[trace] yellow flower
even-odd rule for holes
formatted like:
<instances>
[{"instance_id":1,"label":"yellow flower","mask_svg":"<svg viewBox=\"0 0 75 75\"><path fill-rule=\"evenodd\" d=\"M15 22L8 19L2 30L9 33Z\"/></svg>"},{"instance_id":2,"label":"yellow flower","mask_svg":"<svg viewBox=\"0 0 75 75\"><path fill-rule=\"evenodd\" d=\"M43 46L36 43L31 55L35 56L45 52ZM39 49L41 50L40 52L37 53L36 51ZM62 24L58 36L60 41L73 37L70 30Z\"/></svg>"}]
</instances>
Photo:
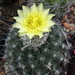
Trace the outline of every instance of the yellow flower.
<instances>
[{"instance_id":1,"label":"yellow flower","mask_svg":"<svg viewBox=\"0 0 75 75\"><path fill-rule=\"evenodd\" d=\"M18 17L14 17L14 18L16 21L17 22L12 25L20 30L17 32L19 32L19 36L23 36L26 35L31 39L33 36L38 35L40 38L43 37L43 33L51 31L51 28L49 28L55 24L52 20L51 20L53 16L56 16L53 14L47 14L49 13L49 9L45 9L43 8L43 4L42 3L37 6L36 7L35 3L29 8L25 6L22 6L22 9L24 10L19 10L17 11L19 16Z\"/></svg>"}]
</instances>

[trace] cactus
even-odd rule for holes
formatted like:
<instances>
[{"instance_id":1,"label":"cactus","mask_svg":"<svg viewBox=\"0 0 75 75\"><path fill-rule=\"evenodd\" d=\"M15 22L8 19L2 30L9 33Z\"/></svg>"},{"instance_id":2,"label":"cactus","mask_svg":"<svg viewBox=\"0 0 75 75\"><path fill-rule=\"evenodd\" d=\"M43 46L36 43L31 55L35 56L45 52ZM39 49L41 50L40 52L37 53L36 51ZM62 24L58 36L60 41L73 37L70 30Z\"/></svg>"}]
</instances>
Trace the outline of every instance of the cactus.
<instances>
[{"instance_id":1,"label":"cactus","mask_svg":"<svg viewBox=\"0 0 75 75\"><path fill-rule=\"evenodd\" d=\"M7 59L7 63L9 67L9 71L15 72L13 73L16 75L59 75L63 72L62 69L67 63L68 61L67 57L68 55L67 49L68 49L66 38L66 36L62 28L58 22L57 24L51 27L51 32L48 32L44 33L42 38L40 38L37 36L32 37L32 39L29 39L26 35L24 36L18 36L18 29L17 29L13 27L12 28L10 31L10 32L6 41L6 47L5 56ZM64 75L66 74L62 74Z\"/></svg>"},{"instance_id":2,"label":"cactus","mask_svg":"<svg viewBox=\"0 0 75 75\"><path fill-rule=\"evenodd\" d=\"M56 74L54 75L59 75L62 70L63 64L66 63L66 52L67 54L66 48L67 46L63 43L64 39L65 38L63 33L61 29L56 25L52 27L52 31L53 32L44 34L45 37L41 39L37 39L39 38L37 36L31 40L29 40L26 36L24 37L19 37L17 31L19 31L15 28L11 28L13 29L11 30L6 41L7 51L6 49L7 62L9 62L9 65L11 69L9 70L14 70L12 69L17 70L15 71L19 74L17 75L52 75Z\"/></svg>"}]
</instances>

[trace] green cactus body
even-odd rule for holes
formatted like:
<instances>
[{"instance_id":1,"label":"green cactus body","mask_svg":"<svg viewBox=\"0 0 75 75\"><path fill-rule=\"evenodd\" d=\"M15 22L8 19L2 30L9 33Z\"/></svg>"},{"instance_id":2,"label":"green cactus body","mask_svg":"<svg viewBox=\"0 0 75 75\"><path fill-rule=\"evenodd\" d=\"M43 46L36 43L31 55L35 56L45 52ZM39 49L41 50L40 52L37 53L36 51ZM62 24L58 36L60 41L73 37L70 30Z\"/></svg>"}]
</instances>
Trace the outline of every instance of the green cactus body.
<instances>
[{"instance_id":1,"label":"green cactus body","mask_svg":"<svg viewBox=\"0 0 75 75\"><path fill-rule=\"evenodd\" d=\"M67 52L66 48L67 48L66 44L62 42L65 40L65 37L62 30L56 25L52 27L52 32L46 33L45 32L44 37L39 39L37 36L34 37L30 40L27 36L19 37L17 31L19 30L15 28L12 28L10 32L6 41L6 52L5 52L6 54L5 55L7 59L8 64L10 68L10 71L14 71L16 74L17 75L59 75L61 72L63 67L66 63L67 61L66 57Z\"/></svg>"}]
</instances>

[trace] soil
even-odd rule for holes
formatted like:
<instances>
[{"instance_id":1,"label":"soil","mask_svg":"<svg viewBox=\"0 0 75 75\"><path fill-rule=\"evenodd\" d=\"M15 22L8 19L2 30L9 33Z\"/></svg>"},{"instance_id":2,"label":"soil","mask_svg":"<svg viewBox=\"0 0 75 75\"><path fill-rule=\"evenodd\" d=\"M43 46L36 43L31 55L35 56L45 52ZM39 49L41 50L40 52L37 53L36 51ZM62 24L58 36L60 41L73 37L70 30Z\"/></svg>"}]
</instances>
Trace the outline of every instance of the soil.
<instances>
[{"instance_id":1,"label":"soil","mask_svg":"<svg viewBox=\"0 0 75 75\"><path fill-rule=\"evenodd\" d=\"M0 75L6 75L4 67L5 58L3 57L5 49L5 41L10 30L10 28L11 28L13 23L15 22L13 18L12 17L17 15L17 9L21 9L22 4L23 5L25 5L29 6L29 4L27 4L27 0L8 0L8 2L5 1L7 0L1 0L0 3ZM71 55L71 59L69 60L68 67L68 72L66 73L65 71L65 75L75 75L75 50L74 52L75 48L73 49L71 49L69 50ZM74 42L71 42L71 43L75 43L75 39L75 36L73 41L74 41ZM73 46L74 48L75 44L73 44L72 48ZM9 75L12 75L10 72ZM70 38L71 39L73 36L70 37Z\"/></svg>"}]
</instances>

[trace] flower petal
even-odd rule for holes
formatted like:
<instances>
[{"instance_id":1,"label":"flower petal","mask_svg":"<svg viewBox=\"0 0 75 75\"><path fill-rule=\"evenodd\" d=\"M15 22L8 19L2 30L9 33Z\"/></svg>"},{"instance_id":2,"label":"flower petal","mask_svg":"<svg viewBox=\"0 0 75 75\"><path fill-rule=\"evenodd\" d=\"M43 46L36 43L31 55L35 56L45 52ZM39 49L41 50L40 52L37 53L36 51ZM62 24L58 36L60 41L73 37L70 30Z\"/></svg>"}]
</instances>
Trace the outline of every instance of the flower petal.
<instances>
[{"instance_id":1,"label":"flower petal","mask_svg":"<svg viewBox=\"0 0 75 75\"><path fill-rule=\"evenodd\" d=\"M39 33L38 34L40 38L43 37L43 33L41 32Z\"/></svg>"},{"instance_id":2,"label":"flower petal","mask_svg":"<svg viewBox=\"0 0 75 75\"><path fill-rule=\"evenodd\" d=\"M51 20L54 15L55 17L55 14L50 14L47 16L47 20Z\"/></svg>"},{"instance_id":3,"label":"flower petal","mask_svg":"<svg viewBox=\"0 0 75 75\"><path fill-rule=\"evenodd\" d=\"M31 39L34 35L34 33L27 33L27 36Z\"/></svg>"},{"instance_id":4,"label":"flower petal","mask_svg":"<svg viewBox=\"0 0 75 75\"><path fill-rule=\"evenodd\" d=\"M47 27L50 27L54 25L56 23L54 21L50 21L47 23Z\"/></svg>"},{"instance_id":5,"label":"flower petal","mask_svg":"<svg viewBox=\"0 0 75 75\"><path fill-rule=\"evenodd\" d=\"M42 3L37 6L39 7L37 7L39 12L41 13L43 10L43 4Z\"/></svg>"},{"instance_id":6,"label":"flower petal","mask_svg":"<svg viewBox=\"0 0 75 75\"><path fill-rule=\"evenodd\" d=\"M18 32L20 33L28 31L26 29L22 27Z\"/></svg>"},{"instance_id":7,"label":"flower petal","mask_svg":"<svg viewBox=\"0 0 75 75\"><path fill-rule=\"evenodd\" d=\"M15 23L11 26L18 28L21 28L23 26L18 23Z\"/></svg>"},{"instance_id":8,"label":"flower petal","mask_svg":"<svg viewBox=\"0 0 75 75\"><path fill-rule=\"evenodd\" d=\"M23 18L17 17L13 17L17 22L22 23L23 22Z\"/></svg>"},{"instance_id":9,"label":"flower petal","mask_svg":"<svg viewBox=\"0 0 75 75\"><path fill-rule=\"evenodd\" d=\"M28 34L25 33L19 33L19 36L24 36Z\"/></svg>"},{"instance_id":10,"label":"flower petal","mask_svg":"<svg viewBox=\"0 0 75 75\"><path fill-rule=\"evenodd\" d=\"M25 16L30 13L30 9L28 7L24 6L22 6L23 12Z\"/></svg>"},{"instance_id":11,"label":"flower petal","mask_svg":"<svg viewBox=\"0 0 75 75\"><path fill-rule=\"evenodd\" d=\"M37 8L35 4L35 3L30 7L32 8L30 8L32 12L37 12Z\"/></svg>"},{"instance_id":12,"label":"flower petal","mask_svg":"<svg viewBox=\"0 0 75 75\"><path fill-rule=\"evenodd\" d=\"M21 10L17 10L19 17L24 17L23 11Z\"/></svg>"},{"instance_id":13,"label":"flower petal","mask_svg":"<svg viewBox=\"0 0 75 75\"><path fill-rule=\"evenodd\" d=\"M44 32L49 32L50 31L48 27L46 27L40 31Z\"/></svg>"},{"instance_id":14,"label":"flower petal","mask_svg":"<svg viewBox=\"0 0 75 75\"><path fill-rule=\"evenodd\" d=\"M46 10L42 10L44 11L42 12L45 19L47 17L50 9L44 9Z\"/></svg>"}]
</instances>

